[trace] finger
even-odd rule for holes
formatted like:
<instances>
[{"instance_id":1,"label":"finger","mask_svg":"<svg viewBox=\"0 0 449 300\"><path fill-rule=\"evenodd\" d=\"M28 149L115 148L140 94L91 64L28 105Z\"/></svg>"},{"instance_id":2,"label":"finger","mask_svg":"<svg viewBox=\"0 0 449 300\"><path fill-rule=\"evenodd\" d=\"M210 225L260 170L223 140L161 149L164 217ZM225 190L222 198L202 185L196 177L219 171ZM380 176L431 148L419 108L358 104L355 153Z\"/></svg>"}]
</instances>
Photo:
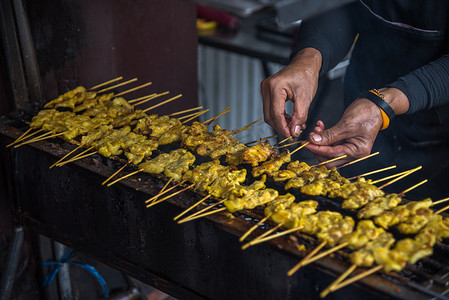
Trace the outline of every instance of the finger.
<instances>
[{"instance_id":1,"label":"finger","mask_svg":"<svg viewBox=\"0 0 449 300\"><path fill-rule=\"evenodd\" d=\"M292 134L294 137L298 137L300 133L301 130L301 126L305 124L307 120L307 114L309 107L308 105L305 105L305 102L298 99L299 97L295 95L295 99L293 99L294 105L294 109L291 122L290 125L290 130Z\"/></svg>"},{"instance_id":2,"label":"finger","mask_svg":"<svg viewBox=\"0 0 449 300\"><path fill-rule=\"evenodd\" d=\"M351 132L340 125L342 123L338 123L335 126L321 132L312 132L310 135L310 139L311 143L313 143L317 145L330 145L338 143L346 139L347 138L351 137Z\"/></svg>"},{"instance_id":3,"label":"finger","mask_svg":"<svg viewBox=\"0 0 449 300\"><path fill-rule=\"evenodd\" d=\"M272 90L265 79L261 84L261 91L263 99L263 108L264 118L265 122L274 128L278 132L284 136L290 136L290 132L289 130L287 121L284 116L285 112L285 107L286 93L277 93L273 95Z\"/></svg>"}]
</instances>

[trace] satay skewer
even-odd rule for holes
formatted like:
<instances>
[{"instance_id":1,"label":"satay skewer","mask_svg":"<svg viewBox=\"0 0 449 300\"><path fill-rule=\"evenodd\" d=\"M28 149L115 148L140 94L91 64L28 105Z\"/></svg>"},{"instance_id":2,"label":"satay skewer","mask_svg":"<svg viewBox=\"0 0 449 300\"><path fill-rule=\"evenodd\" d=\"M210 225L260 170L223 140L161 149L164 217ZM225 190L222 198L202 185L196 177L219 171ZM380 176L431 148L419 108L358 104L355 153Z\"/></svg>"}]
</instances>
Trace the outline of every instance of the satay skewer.
<instances>
[{"instance_id":1,"label":"satay skewer","mask_svg":"<svg viewBox=\"0 0 449 300\"><path fill-rule=\"evenodd\" d=\"M306 256L296 265L291 269L287 272L288 277L289 276L292 276L302 265L303 263L312 257L327 244L326 241L324 241L316 247Z\"/></svg>"},{"instance_id":2,"label":"satay skewer","mask_svg":"<svg viewBox=\"0 0 449 300\"><path fill-rule=\"evenodd\" d=\"M398 166L394 165L388 167L376 170L361 174L360 175L349 178L347 179L349 180L353 180L360 177L365 177L374 174L378 173L392 169L396 168Z\"/></svg>"},{"instance_id":3,"label":"satay skewer","mask_svg":"<svg viewBox=\"0 0 449 300\"><path fill-rule=\"evenodd\" d=\"M148 95L137 98L130 100L126 101L131 104L141 101L141 100L145 100L145 99L153 97L157 95L157 93L153 93L153 94Z\"/></svg>"},{"instance_id":4,"label":"satay skewer","mask_svg":"<svg viewBox=\"0 0 449 300\"><path fill-rule=\"evenodd\" d=\"M141 169L138 169L140 170L137 170L133 172L123 176L119 178L108 184L107 185L108 187L111 186L116 183L122 180L134 175L143 171L145 170Z\"/></svg>"},{"instance_id":5,"label":"satay skewer","mask_svg":"<svg viewBox=\"0 0 449 300\"><path fill-rule=\"evenodd\" d=\"M149 101L160 97L165 95L169 94L169 91L164 92L159 94L153 94L151 95L146 98L145 99L133 104L134 107L136 107Z\"/></svg>"},{"instance_id":6,"label":"satay skewer","mask_svg":"<svg viewBox=\"0 0 449 300\"><path fill-rule=\"evenodd\" d=\"M123 77L121 76L116 78L102 83L90 88L89 90L93 90L98 88L101 87L102 87L109 84L123 79Z\"/></svg>"},{"instance_id":7,"label":"satay skewer","mask_svg":"<svg viewBox=\"0 0 449 300\"><path fill-rule=\"evenodd\" d=\"M183 116L178 118L180 120L187 119L185 118L190 118L189 121L207 112L208 111L210 110L208 109L206 109L206 110L198 112L197 112Z\"/></svg>"},{"instance_id":8,"label":"satay skewer","mask_svg":"<svg viewBox=\"0 0 449 300\"><path fill-rule=\"evenodd\" d=\"M117 87L118 87L134 82L138 80L137 78L133 78L133 79L123 82L107 88L101 90L96 93L100 93L111 90Z\"/></svg>"},{"instance_id":9,"label":"satay skewer","mask_svg":"<svg viewBox=\"0 0 449 300\"><path fill-rule=\"evenodd\" d=\"M211 205L204 208L199 211L194 213L189 216L186 217L179 221L178 220L178 224L180 224L188 221L193 218L195 218L199 215L201 215L205 212L222 203L227 200L225 199Z\"/></svg>"},{"instance_id":10,"label":"satay skewer","mask_svg":"<svg viewBox=\"0 0 449 300\"><path fill-rule=\"evenodd\" d=\"M216 214L223 211L227 209L226 207L223 207L218 209L210 211L209 211L200 215L197 215L186 220L184 218L183 220L178 222L178 224L179 224L191 221L195 219L201 218L209 215Z\"/></svg>"},{"instance_id":11,"label":"satay skewer","mask_svg":"<svg viewBox=\"0 0 449 300\"><path fill-rule=\"evenodd\" d=\"M357 265L353 264L332 283L324 290L320 293L320 297L323 298L327 296L330 292L334 291L337 286L353 272L357 267Z\"/></svg>"},{"instance_id":12,"label":"satay skewer","mask_svg":"<svg viewBox=\"0 0 449 300\"><path fill-rule=\"evenodd\" d=\"M379 189L382 189L389 185L390 185L408 176L422 168L421 166L414 169L410 170L404 174L390 181L379 187Z\"/></svg>"},{"instance_id":13,"label":"satay skewer","mask_svg":"<svg viewBox=\"0 0 449 300\"><path fill-rule=\"evenodd\" d=\"M153 201L152 203L146 205L147 209L148 208L155 205L160 203L171 198L176 195L181 193L189 189L195 185L196 184L192 184L180 190L161 199Z\"/></svg>"},{"instance_id":14,"label":"satay skewer","mask_svg":"<svg viewBox=\"0 0 449 300\"><path fill-rule=\"evenodd\" d=\"M293 228L277 233L261 238L259 238L256 240L251 241L247 243L247 247L246 248L260 243L268 241L272 239L280 237L284 235L292 233L297 231L301 229L299 228Z\"/></svg>"},{"instance_id":15,"label":"satay skewer","mask_svg":"<svg viewBox=\"0 0 449 300\"><path fill-rule=\"evenodd\" d=\"M316 167L327 164L327 163L334 162L334 161L342 159L347 157L347 155L343 155L326 161L321 162L317 164L310 166L312 167Z\"/></svg>"},{"instance_id":16,"label":"satay skewer","mask_svg":"<svg viewBox=\"0 0 449 300\"><path fill-rule=\"evenodd\" d=\"M24 142L14 146L14 148L16 148L26 144L32 143L48 139L53 138L60 136L64 134L64 132L60 132L62 133L57 133L51 134L45 137L41 136L39 138L35 138L31 140L28 140ZM52 133L51 131L50 133Z\"/></svg>"},{"instance_id":17,"label":"satay skewer","mask_svg":"<svg viewBox=\"0 0 449 300\"><path fill-rule=\"evenodd\" d=\"M306 141L297 141L292 143L291 143L280 146L275 147L274 149L280 149L282 148L291 146L297 144L305 142Z\"/></svg>"},{"instance_id":18,"label":"satay skewer","mask_svg":"<svg viewBox=\"0 0 449 300\"><path fill-rule=\"evenodd\" d=\"M247 125L237 130L234 130L230 132L230 136L236 135L237 134L245 130L247 130L251 128L251 126L262 120L260 117L258 120L254 121Z\"/></svg>"},{"instance_id":19,"label":"satay skewer","mask_svg":"<svg viewBox=\"0 0 449 300\"><path fill-rule=\"evenodd\" d=\"M225 109L216 116L209 119L203 122L203 124L205 124L207 126L211 123L213 122L220 117L230 112L231 111L230 109L230 105L228 105Z\"/></svg>"},{"instance_id":20,"label":"satay skewer","mask_svg":"<svg viewBox=\"0 0 449 300\"><path fill-rule=\"evenodd\" d=\"M163 105L175 100L183 96L181 95L183 94L179 94L179 95L173 97L169 99L155 105L150 107L143 110L143 112L146 112Z\"/></svg>"},{"instance_id":21,"label":"satay skewer","mask_svg":"<svg viewBox=\"0 0 449 300\"><path fill-rule=\"evenodd\" d=\"M129 163L129 162L127 163L120 168L104 181L100 184L102 185L106 184L109 181L124 169Z\"/></svg>"},{"instance_id":22,"label":"satay skewer","mask_svg":"<svg viewBox=\"0 0 449 300\"><path fill-rule=\"evenodd\" d=\"M449 206L447 206L435 212L435 214L440 214L445 211L449 209Z\"/></svg>"},{"instance_id":23,"label":"satay skewer","mask_svg":"<svg viewBox=\"0 0 449 300\"><path fill-rule=\"evenodd\" d=\"M21 141L26 138L26 135L33 129L31 128L30 128L27 130L14 141L6 146L7 147L9 147Z\"/></svg>"},{"instance_id":24,"label":"satay skewer","mask_svg":"<svg viewBox=\"0 0 449 300\"><path fill-rule=\"evenodd\" d=\"M195 114L191 117L188 119L183 121L181 124L185 124L204 114L210 110L208 109L205 110L200 112L199 112Z\"/></svg>"},{"instance_id":25,"label":"satay skewer","mask_svg":"<svg viewBox=\"0 0 449 300\"><path fill-rule=\"evenodd\" d=\"M379 152L375 152L375 153L370 154L361 158L357 159L342 165L338 166L337 169L339 169L353 164L364 160L370 158L379 154Z\"/></svg>"},{"instance_id":26,"label":"satay skewer","mask_svg":"<svg viewBox=\"0 0 449 300\"><path fill-rule=\"evenodd\" d=\"M432 206L436 205L449 201L449 197L433 202Z\"/></svg>"},{"instance_id":27,"label":"satay skewer","mask_svg":"<svg viewBox=\"0 0 449 300\"><path fill-rule=\"evenodd\" d=\"M169 117L182 114L193 111L200 110L204 107L203 106L200 106L196 107L184 110L169 114L166 116L170 116Z\"/></svg>"},{"instance_id":28,"label":"satay skewer","mask_svg":"<svg viewBox=\"0 0 449 300\"><path fill-rule=\"evenodd\" d=\"M239 238L240 243L241 242L254 231L254 230L271 217L272 214L270 212L270 214L266 216L259 221L246 232Z\"/></svg>"},{"instance_id":29,"label":"satay skewer","mask_svg":"<svg viewBox=\"0 0 449 300\"><path fill-rule=\"evenodd\" d=\"M425 183L429 180L426 179L422 181L403 191L398 194L399 197L404 197L404 195L408 192Z\"/></svg>"},{"instance_id":30,"label":"satay skewer","mask_svg":"<svg viewBox=\"0 0 449 300\"><path fill-rule=\"evenodd\" d=\"M83 147L83 145L79 145L79 146L67 153L67 154L57 161L52 165L48 168L51 169L55 166L60 163L66 158L75 152L82 147Z\"/></svg>"},{"instance_id":31,"label":"satay skewer","mask_svg":"<svg viewBox=\"0 0 449 300\"><path fill-rule=\"evenodd\" d=\"M95 148L93 146L89 148L76 155L70 159L60 163L56 164L55 166L61 167L62 166L73 161L77 160L78 158L79 157L85 154Z\"/></svg>"},{"instance_id":32,"label":"satay skewer","mask_svg":"<svg viewBox=\"0 0 449 300\"><path fill-rule=\"evenodd\" d=\"M162 192L162 191L160 192L156 195L151 198L148 199L144 202L147 204L152 202L159 197L174 189L178 186L186 182L188 180L184 180L182 181Z\"/></svg>"},{"instance_id":33,"label":"satay skewer","mask_svg":"<svg viewBox=\"0 0 449 300\"><path fill-rule=\"evenodd\" d=\"M158 199L159 195L161 195L161 193L163 193L168 186L173 180L173 178L170 178L162 188L156 196L152 198L152 201L150 201L146 204L150 204L152 203Z\"/></svg>"},{"instance_id":34,"label":"satay skewer","mask_svg":"<svg viewBox=\"0 0 449 300\"><path fill-rule=\"evenodd\" d=\"M26 141L19 144L17 144L13 147L15 148L19 147L28 143L31 143L38 139L42 138L51 134L53 133L50 131L48 131L43 134L38 136L31 139L26 140Z\"/></svg>"},{"instance_id":35,"label":"satay skewer","mask_svg":"<svg viewBox=\"0 0 449 300\"><path fill-rule=\"evenodd\" d=\"M241 247L242 250L244 250L246 249L260 240L271 234L273 232L278 229L285 224L283 222L278 224L274 227L255 238Z\"/></svg>"},{"instance_id":36,"label":"satay skewer","mask_svg":"<svg viewBox=\"0 0 449 300\"><path fill-rule=\"evenodd\" d=\"M278 141L278 145L279 145L291 139L293 136L290 136L288 137L283 140L279 142Z\"/></svg>"},{"instance_id":37,"label":"satay skewer","mask_svg":"<svg viewBox=\"0 0 449 300\"><path fill-rule=\"evenodd\" d=\"M380 182L385 181L390 179L399 177L409 173L409 172L413 172L412 173L422 168L422 166L420 166L413 169L408 170L398 173L392 175L379 179L372 181L371 184L375 184Z\"/></svg>"},{"instance_id":38,"label":"satay skewer","mask_svg":"<svg viewBox=\"0 0 449 300\"><path fill-rule=\"evenodd\" d=\"M342 288L347 285L351 284L368 276L382 269L384 267L381 265L379 265L372 268L353 277L341 283L334 287L332 291L335 291Z\"/></svg>"},{"instance_id":39,"label":"satay skewer","mask_svg":"<svg viewBox=\"0 0 449 300\"><path fill-rule=\"evenodd\" d=\"M126 94L137 90L143 88L152 84L152 82L148 82L146 83L141 85L130 89L119 93L113 96L118 97Z\"/></svg>"},{"instance_id":40,"label":"satay skewer","mask_svg":"<svg viewBox=\"0 0 449 300\"><path fill-rule=\"evenodd\" d=\"M204 197L191 206L175 217L172 219L175 221L185 214L191 210L195 207L207 200L207 199L211 197L211 195L208 195Z\"/></svg>"},{"instance_id":41,"label":"satay skewer","mask_svg":"<svg viewBox=\"0 0 449 300\"><path fill-rule=\"evenodd\" d=\"M309 144L310 143L309 141L305 143L300 146L291 152L290 155L292 155L296 152L300 150Z\"/></svg>"},{"instance_id":42,"label":"satay skewer","mask_svg":"<svg viewBox=\"0 0 449 300\"><path fill-rule=\"evenodd\" d=\"M277 136L278 135L273 135L268 137L262 138L260 138L256 140L246 143L245 144L246 146L250 146L248 145L259 142L263 140L267 140L272 138L276 138Z\"/></svg>"}]
</instances>

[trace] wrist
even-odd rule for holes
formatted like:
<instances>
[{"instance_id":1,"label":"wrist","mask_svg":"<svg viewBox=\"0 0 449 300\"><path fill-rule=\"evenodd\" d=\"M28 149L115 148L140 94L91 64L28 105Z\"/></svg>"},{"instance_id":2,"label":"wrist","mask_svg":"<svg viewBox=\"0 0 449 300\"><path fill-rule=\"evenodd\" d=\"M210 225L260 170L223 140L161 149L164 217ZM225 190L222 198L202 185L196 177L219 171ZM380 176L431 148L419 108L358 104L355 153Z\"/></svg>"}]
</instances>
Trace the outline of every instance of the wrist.
<instances>
[{"instance_id":1,"label":"wrist","mask_svg":"<svg viewBox=\"0 0 449 300\"><path fill-rule=\"evenodd\" d=\"M305 48L299 51L293 58L291 64L295 65L299 65L303 70L305 69L313 74L317 77L319 76L319 73L321 69L322 63L322 56L319 50L309 47L311 48Z\"/></svg>"},{"instance_id":2,"label":"wrist","mask_svg":"<svg viewBox=\"0 0 449 300\"><path fill-rule=\"evenodd\" d=\"M400 115L405 113L409 110L410 104L407 96L400 90L396 88L383 88L378 91L383 95L384 99L390 106L393 110L395 114L396 115Z\"/></svg>"}]
</instances>

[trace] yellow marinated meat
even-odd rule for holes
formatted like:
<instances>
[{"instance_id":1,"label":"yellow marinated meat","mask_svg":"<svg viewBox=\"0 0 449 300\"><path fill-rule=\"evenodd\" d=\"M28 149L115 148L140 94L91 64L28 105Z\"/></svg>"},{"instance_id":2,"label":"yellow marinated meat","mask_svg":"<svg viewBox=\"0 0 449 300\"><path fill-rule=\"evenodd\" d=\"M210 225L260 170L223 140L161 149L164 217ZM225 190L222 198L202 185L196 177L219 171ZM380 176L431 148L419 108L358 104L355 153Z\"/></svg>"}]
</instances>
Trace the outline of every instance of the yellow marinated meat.
<instances>
[{"instance_id":1,"label":"yellow marinated meat","mask_svg":"<svg viewBox=\"0 0 449 300\"><path fill-rule=\"evenodd\" d=\"M268 161L263 162L262 165L253 168L252 173L253 177L258 177L262 175L263 174L271 175L280 168L283 164L291 161L291 157L289 153L285 151L286 152L284 152Z\"/></svg>"},{"instance_id":2,"label":"yellow marinated meat","mask_svg":"<svg viewBox=\"0 0 449 300\"><path fill-rule=\"evenodd\" d=\"M337 244L342 237L352 232L354 227L355 222L351 217L347 216L343 216L336 212L325 211L321 212L321 211L317 213L318 217L318 222L315 224L317 229L315 233L316 237L321 241L325 241L329 246L333 246Z\"/></svg>"},{"instance_id":3,"label":"yellow marinated meat","mask_svg":"<svg viewBox=\"0 0 449 300\"><path fill-rule=\"evenodd\" d=\"M354 231L342 237L340 244L344 243L348 243L348 248L353 249L359 249L366 245L370 241L376 239L381 233L385 232L385 230L376 226L371 220L363 220L359 221Z\"/></svg>"},{"instance_id":4,"label":"yellow marinated meat","mask_svg":"<svg viewBox=\"0 0 449 300\"><path fill-rule=\"evenodd\" d=\"M66 130L63 135L66 140L71 140L80 135L83 135L94 129L99 127L102 124L95 122L97 120L94 120L87 116L81 115L75 115L74 117L69 119L65 120L65 124Z\"/></svg>"},{"instance_id":5,"label":"yellow marinated meat","mask_svg":"<svg viewBox=\"0 0 449 300\"><path fill-rule=\"evenodd\" d=\"M247 186L243 185L238 185L228 190L226 193L222 194L222 197L231 200L237 199L250 194L257 190L265 189L266 176L262 176L261 180L254 181L251 185Z\"/></svg>"},{"instance_id":6,"label":"yellow marinated meat","mask_svg":"<svg viewBox=\"0 0 449 300\"><path fill-rule=\"evenodd\" d=\"M406 234L410 234L418 232L420 229L424 227L432 216L433 215L433 211L431 209L427 208L421 208L417 210L416 210L414 214L410 216L403 222L397 225L397 229L402 233Z\"/></svg>"},{"instance_id":7,"label":"yellow marinated meat","mask_svg":"<svg viewBox=\"0 0 449 300\"><path fill-rule=\"evenodd\" d=\"M180 181L184 173L188 171L190 167L194 163L196 159L194 155L188 151L184 149L177 149L179 150L183 150L185 151L180 151L178 152L183 152L183 154L181 154L179 158L172 163L167 165L165 168L164 174L169 177L174 179L176 181Z\"/></svg>"},{"instance_id":8,"label":"yellow marinated meat","mask_svg":"<svg viewBox=\"0 0 449 300\"><path fill-rule=\"evenodd\" d=\"M144 118L147 115L141 110L135 110L135 111L125 115L123 115L114 119L111 124L114 127L121 127L127 125L129 125L133 120L138 119Z\"/></svg>"},{"instance_id":9,"label":"yellow marinated meat","mask_svg":"<svg viewBox=\"0 0 449 300\"><path fill-rule=\"evenodd\" d=\"M341 186L339 183L328 178L323 178L325 179L319 179L315 180L310 183L304 185L300 188L301 192L302 193L308 195L322 195L324 196L331 190L340 188Z\"/></svg>"},{"instance_id":10,"label":"yellow marinated meat","mask_svg":"<svg viewBox=\"0 0 449 300\"><path fill-rule=\"evenodd\" d=\"M357 212L357 217L360 219L367 219L375 217L381 215L385 211L393 208L397 206L401 202L401 198L396 194L392 193L393 194L388 194L383 196L377 197L372 201L367 204L363 207Z\"/></svg>"},{"instance_id":11,"label":"yellow marinated meat","mask_svg":"<svg viewBox=\"0 0 449 300\"><path fill-rule=\"evenodd\" d=\"M230 136L227 130L223 130L217 123L214 127L212 132L208 132L204 134L204 138L201 144L197 146L196 151L199 155L204 156L208 156L219 148L228 147L239 143L238 141ZM227 153L223 153L218 156L215 156L214 159L222 155Z\"/></svg>"},{"instance_id":12,"label":"yellow marinated meat","mask_svg":"<svg viewBox=\"0 0 449 300\"><path fill-rule=\"evenodd\" d=\"M407 220L410 215L415 215L418 210L422 208L428 208L432 205L432 201L429 197L421 201L412 201L404 205L400 205L390 210L385 211L379 215L374 218L375 223L385 229L387 229L392 226L396 225Z\"/></svg>"},{"instance_id":13,"label":"yellow marinated meat","mask_svg":"<svg viewBox=\"0 0 449 300\"><path fill-rule=\"evenodd\" d=\"M43 130L48 132L50 131L56 133L63 132L67 130L66 125L66 120L74 117L75 115L74 113L66 111L67 112L59 112L53 115L52 119L47 120L42 124L42 128Z\"/></svg>"},{"instance_id":14,"label":"yellow marinated meat","mask_svg":"<svg viewBox=\"0 0 449 300\"><path fill-rule=\"evenodd\" d=\"M204 138L204 137L207 133L207 126L199 122L195 121L186 131L181 134L181 138L182 142L183 145L193 149L195 148L203 142Z\"/></svg>"},{"instance_id":15,"label":"yellow marinated meat","mask_svg":"<svg viewBox=\"0 0 449 300\"><path fill-rule=\"evenodd\" d=\"M304 168L304 170L295 177L288 180L285 186L286 190L293 188L300 188L307 184L311 182L325 178L329 175L329 170L325 166L321 166L316 168ZM320 182L316 182L317 187L311 186L310 191L304 190L313 194L312 188L319 188Z\"/></svg>"},{"instance_id":16,"label":"yellow marinated meat","mask_svg":"<svg viewBox=\"0 0 449 300\"><path fill-rule=\"evenodd\" d=\"M86 146L90 146L96 141L101 139L105 136L112 130L112 126L108 125L103 125L98 128L92 130L87 133L86 135L82 136L81 140L81 144Z\"/></svg>"},{"instance_id":17,"label":"yellow marinated meat","mask_svg":"<svg viewBox=\"0 0 449 300\"><path fill-rule=\"evenodd\" d=\"M239 198L234 198L231 200L227 200L223 203L230 212L234 212L243 209L253 209L257 206L262 205L269 202L273 200L278 196L278 192L276 190L267 188L269 189L254 190L250 192Z\"/></svg>"},{"instance_id":18,"label":"yellow marinated meat","mask_svg":"<svg viewBox=\"0 0 449 300\"><path fill-rule=\"evenodd\" d=\"M382 196L385 194L384 192L374 185L370 183L366 182L357 182L357 190L353 191L342 203L342 209L358 209L362 207L377 197Z\"/></svg>"},{"instance_id":19,"label":"yellow marinated meat","mask_svg":"<svg viewBox=\"0 0 449 300\"><path fill-rule=\"evenodd\" d=\"M428 223L423 227L415 237L415 240L423 244L426 244L432 247L434 246L436 242L440 242L444 239L449 238L449 223L447 217L444 221L442 217L443 216L434 214L430 219Z\"/></svg>"},{"instance_id":20,"label":"yellow marinated meat","mask_svg":"<svg viewBox=\"0 0 449 300\"><path fill-rule=\"evenodd\" d=\"M372 239L366 243L363 247L351 253L349 258L352 263L360 267L371 267L375 261L382 264L379 259L388 257L389 250L395 242L393 235L389 232L383 231L378 234L375 239Z\"/></svg>"},{"instance_id":21,"label":"yellow marinated meat","mask_svg":"<svg viewBox=\"0 0 449 300\"><path fill-rule=\"evenodd\" d=\"M123 153L123 143L121 139L128 134L132 130L128 125L117 130L112 129L109 133L99 140L97 140L90 145L95 147L100 154L106 157L117 156Z\"/></svg>"},{"instance_id":22,"label":"yellow marinated meat","mask_svg":"<svg viewBox=\"0 0 449 300\"><path fill-rule=\"evenodd\" d=\"M181 137L183 133L187 131L189 127L184 125L179 125L181 126L175 126L171 128L160 136L158 140L159 145L167 145L172 143L181 141Z\"/></svg>"},{"instance_id":23,"label":"yellow marinated meat","mask_svg":"<svg viewBox=\"0 0 449 300\"><path fill-rule=\"evenodd\" d=\"M33 117L29 126L34 129L41 128L43 124L49 120L53 119L54 116L59 113L57 110L53 109L47 109L39 111L37 115Z\"/></svg>"},{"instance_id":24,"label":"yellow marinated meat","mask_svg":"<svg viewBox=\"0 0 449 300\"><path fill-rule=\"evenodd\" d=\"M293 188L301 188L307 182L305 178L301 177L294 177L290 179L289 179L285 185L285 190L287 190Z\"/></svg>"},{"instance_id":25,"label":"yellow marinated meat","mask_svg":"<svg viewBox=\"0 0 449 300\"><path fill-rule=\"evenodd\" d=\"M195 160L195 156L186 149L177 149L172 151L169 153L163 153L152 159L144 162L139 165L139 169L143 169L146 173L159 174L163 172L167 176L172 178L178 181L182 178L183 173L185 173L193 163Z\"/></svg>"},{"instance_id":26,"label":"yellow marinated meat","mask_svg":"<svg viewBox=\"0 0 449 300\"><path fill-rule=\"evenodd\" d=\"M100 105L100 106L104 105L104 102L109 101L113 98L113 93L108 93L110 94L104 94L93 98L85 99L80 105L76 106L73 110L73 112L80 112L85 110L92 109L97 106Z\"/></svg>"},{"instance_id":27,"label":"yellow marinated meat","mask_svg":"<svg viewBox=\"0 0 449 300\"><path fill-rule=\"evenodd\" d=\"M153 150L157 149L158 145L157 141L151 140L141 140L129 146L127 150L125 151L125 155L130 163L137 165L145 158L151 156Z\"/></svg>"},{"instance_id":28,"label":"yellow marinated meat","mask_svg":"<svg viewBox=\"0 0 449 300\"><path fill-rule=\"evenodd\" d=\"M293 161L288 164L286 169L295 173L298 175L305 171L307 171L311 168L307 163L298 161Z\"/></svg>"},{"instance_id":29,"label":"yellow marinated meat","mask_svg":"<svg viewBox=\"0 0 449 300\"><path fill-rule=\"evenodd\" d=\"M294 202L288 205L288 201L282 204L277 207L271 207L271 211L274 211L270 219L279 224L284 224L283 226L287 228L298 228L305 229L303 228L312 224L312 228L318 219L315 213L319 202L312 200L308 200L297 203Z\"/></svg>"},{"instance_id":30,"label":"yellow marinated meat","mask_svg":"<svg viewBox=\"0 0 449 300\"><path fill-rule=\"evenodd\" d=\"M295 198L292 194L288 193L284 195L280 195L275 199L267 204L264 210L264 214L267 216L274 213L279 212L277 211L288 209L295 200ZM313 213L314 212L318 204L316 201L310 200L308 201L304 201L300 203L309 202L313 202L315 205ZM311 206L313 204L307 204Z\"/></svg>"},{"instance_id":31,"label":"yellow marinated meat","mask_svg":"<svg viewBox=\"0 0 449 300\"><path fill-rule=\"evenodd\" d=\"M250 163L254 168L254 166L258 166L259 163L265 161L272 156L275 152L273 148L268 141L264 142L260 142L259 144L246 148L244 152L243 150L242 156L242 159L244 163Z\"/></svg>"},{"instance_id":32,"label":"yellow marinated meat","mask_svg":"<svg viewBox=\"0 0 449 300\"><path fill-rule=\"evenodd\" d=\"M272 175L274 181L277 182L285 181L296 177L296 173L294 171L288 170L280 170L273 172Z\"/></svg>"},{"instance_id":33,"label":"yellow marinated meat","mask_svg":"<svg viewBox=\"0 0 449 300\"><path fill-rule=\"evenodd\" d=\"M228 192L228 191L244 182L246 178L246 168L241 170L236 170L228 172L217 178L208 188L208 192L213 196L217 198L225 198L221 196Z\"/></svg>"},{"instance_id":34,"label":"yellow marinated meat","mask_svg":"<svg viewBox=\"0 0 449 300\"><path fill-rule=\"evenodd\" d=\"M45 104L44 108L53 108L58 107L55 105L59 105L64 102L67 101L71 100L71 99L80 94L82 94L86 93L86 89L84 87L80 86L78 86L78 87L63 94Z\"/></svg>"},{"instance_id":35,"label":"yellow marinated meat","mask_svg":"<svg viewBox=\"0 0 449 300\"><path fill-rule=\"evenodd\" d=\"M230 168L225 166L220 165L220 160L213 160L213 161L200 164L193 169L186 172L183 176L183 180L187 180L190 182L195 184L194 189L196 191L202 192L206 191L209 185L213 182L220 176L230 171Z\"/></svg>"}]
</instances>

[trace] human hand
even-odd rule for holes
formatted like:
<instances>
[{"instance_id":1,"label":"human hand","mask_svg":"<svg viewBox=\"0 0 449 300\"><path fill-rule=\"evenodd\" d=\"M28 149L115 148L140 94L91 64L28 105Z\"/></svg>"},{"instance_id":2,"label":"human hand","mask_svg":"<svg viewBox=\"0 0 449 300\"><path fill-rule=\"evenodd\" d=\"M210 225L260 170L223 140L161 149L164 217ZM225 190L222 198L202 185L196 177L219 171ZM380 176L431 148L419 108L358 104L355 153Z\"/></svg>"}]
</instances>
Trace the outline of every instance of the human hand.
<instances>
[{"instance_id":1,"label":"human hand","mask_svg":"<svg viewBox=\"0 0 449 300\"><path fill-rule=\"evenodd\" d=\"M298 137L301 129L305 129L305 123L307 119L308 110L317 89L319 73L321 66L321 55L319 51L313 48L306 48L297 53L291 63L279 72L262 81L261 86L261 91L263 99L263 104L264 118L265 122L273 127L278 132L286 137L291 136ZM294 111L292 117L285 112L285 102L291 100L294 104Z\"/></svg>"},{"instance_id":2,"label":"human hand","mask_svg":"<svg viewBox=\"0 0 449 300\"><path fill-rule=\"evenodd\" d=\"M326 165L329 167L337 166L361 157L368 155L371 151L373 144L382 125L382 117L378 106L366 99L356 99L345 111L340 121L333 128L325 129L323 121L318 121L317 125L314 130L310 135L310 144L305 147L315 155L319 161L324 161L345 155L347 155L346 159L341 159Z\"/></svg>"}]
</instances>

